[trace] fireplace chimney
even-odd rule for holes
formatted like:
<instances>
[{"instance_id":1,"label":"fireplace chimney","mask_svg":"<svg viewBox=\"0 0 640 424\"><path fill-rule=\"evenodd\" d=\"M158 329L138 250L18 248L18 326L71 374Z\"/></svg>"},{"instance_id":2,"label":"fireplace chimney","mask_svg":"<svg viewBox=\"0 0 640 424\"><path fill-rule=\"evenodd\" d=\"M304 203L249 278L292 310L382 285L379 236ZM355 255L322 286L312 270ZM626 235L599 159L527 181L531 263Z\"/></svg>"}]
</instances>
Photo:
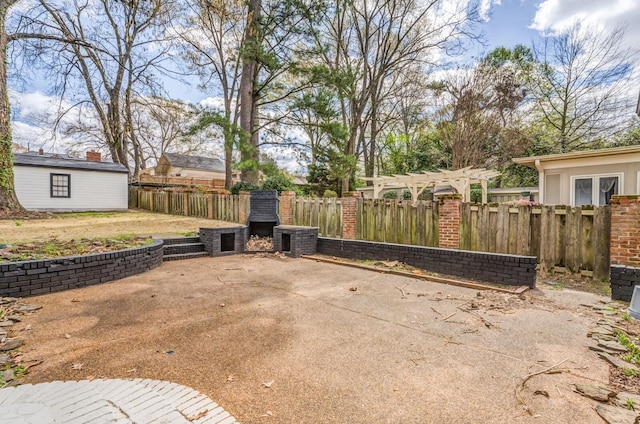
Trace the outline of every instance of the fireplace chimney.
<instances>
[{"instance_id":1,"label":"fireplace chimney","mask_svg":"<svg viewBox=\"0 0 640 424\"><path fill-rule=\"evenodd\" d=\"M87 151L86 154L86 160L88 161L97 162L101 162L101 153L99 152L91 151Z\"/></svg>"},{"instance_id":2,"label":"fireplace chimney","mask_svg":"<svg viewBox=\"0 0 640 424\"><path fill-rule=\"evenodd\" d=\"M43 148L40 148L38 152L38 155L42 155L40 156L44 155L44 151Z\"/></svg>"}]
</instances>

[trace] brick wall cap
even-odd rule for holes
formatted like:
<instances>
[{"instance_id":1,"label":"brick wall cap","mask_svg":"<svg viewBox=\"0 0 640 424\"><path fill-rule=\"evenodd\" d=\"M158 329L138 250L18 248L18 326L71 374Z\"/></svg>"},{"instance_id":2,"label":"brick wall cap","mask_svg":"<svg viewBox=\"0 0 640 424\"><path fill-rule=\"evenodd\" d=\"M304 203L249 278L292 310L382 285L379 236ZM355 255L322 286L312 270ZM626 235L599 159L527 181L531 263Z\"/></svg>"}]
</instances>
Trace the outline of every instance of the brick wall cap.
<instances>
[{"instance_id":1,"label":"brick wall cap","mask_svg":"<svg viewBox=\"0 0 640 424\"><path fill-rule=\"evenodd\" d=\"M640 200L640 195L635 194L635 195L613 195L610 201L611 204L617 204L624 201L636 200Z\"/></svg>"}]
</instances>

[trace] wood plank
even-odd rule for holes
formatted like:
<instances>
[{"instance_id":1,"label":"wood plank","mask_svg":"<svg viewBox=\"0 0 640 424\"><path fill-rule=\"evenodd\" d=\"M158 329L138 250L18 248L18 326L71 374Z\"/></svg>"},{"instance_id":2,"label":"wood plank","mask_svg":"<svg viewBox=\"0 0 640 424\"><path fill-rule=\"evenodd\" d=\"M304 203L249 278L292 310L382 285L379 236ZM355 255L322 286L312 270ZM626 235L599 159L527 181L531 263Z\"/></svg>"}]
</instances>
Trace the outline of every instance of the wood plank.
<instances>
[{"instance_id":1,"label":"wood plank","mask_svg":"<svg viewBox=\"0 0 640 424\"><path fill-rule=\"evenodd\" d=\"M478 251L489 252L490 236L490 208L488 204L484 204L479 206L479 218L478 223L479 227L478 236Z\"/></svg>"},{"instance_id":2,"label":"wood plank","mask_svg":"<svg viewBox=\"0 0 640 424\"><path fill-rule=\"evenodd\" d=\"M470 226L471 216L471 212L469 208L470 204L468 203L462 203L460 207L460 217L459 234L460 238L459 243L459 248L463 250L470 250L471 242Z\"/></svg>"},{"instance_id":3,"label":"wood plank","mask_svg":"<svg viewBox=\"0 0 640 424\"><path fill-rule=\"evenodd\" d=\"M519 211L517 219L517 240L516 253L519 255L530 255L531 249L531 206L519 206Z\"/></svg>"},{"instance_id":4,"label":"wood plank","mask_svg":"<svg viewBox=\"0 0 640 424\"><path fill-rule=\"evenodd\" d=\"M500 205L498 208L496 226L496 253L507 253L508 251L509 236L508 232L509 224L509 207L505 205Z\"/></svg>"},{"instance_id":5,"label":"wood plank","mask_svg":"<svg viewBox=\"0 0 640 424\"><path fill-rule=\"evenodd\" d=\"M611 220L611 209L609 205L596 208L594 216L594 226L595 240L594 247L595 251L594 260L593 278L600 280L609 278L610 268L610 252Z\"/></svg>"},{"instance_id":6,"label":"wood plank","mask_svg":"<svg viewBox=\"0 0 640 424\"><path fill-rule=\"evenodd\" d=\"M530 246L529 255L538 257L538 264L540 261L540 248L541 234L540 230L541 222L541 216L539 207L534 210L532 207L531 211L530 226Z\"/></svg>"},{"instance_id":7,"label":"wood plank","mask_svg":"<svg viewBox=\"0 0 640 424\"><path fill-rule=\"evenodd\" d=\"M554 268L558 267L565 268L565 238L566 206L556 206L554 209L554 225L555 231L553 264Z\"/></svg>"},{"instance_id":8,"label":"wood plank","mask_svg":"<svg viewBox=\"0 0 640 424\"><path fill-rule=\"evenodd\" d=\"M581 264L580 268L581 274L584 270L593 271L595 263L595 251L594 249L595 243L594 218L593 209L585 209L583 206L581 216L581 226L580 245L579 247L581 251L580 258L581 256ZM592 212L586 215L585 212Z\"/></svg>"},{"instance_id":9,"label":"wood plank","mask_svg":"<svg viewBox=\"0 0 640 424\"><path fill-rule=\"evenodd\" d=\"M577 273L580 271L581 263L581 251L580 247L581 225L581 207L574 207L566 209L566 223L565 232L566 236L565 241L565 266L570 273Z\"/></svg>"},{"instance_id":10,"label":"wood plank","mask_svg":"<svg viewBox=\"0 0 640 424\"><path fill-rule=\"evenodd\" d=\"M518 234L518 208L509 208L508 221L508 227L507 231L508 237L508 245L507 254L517 254Z\"/></svg>"}]
</instances>

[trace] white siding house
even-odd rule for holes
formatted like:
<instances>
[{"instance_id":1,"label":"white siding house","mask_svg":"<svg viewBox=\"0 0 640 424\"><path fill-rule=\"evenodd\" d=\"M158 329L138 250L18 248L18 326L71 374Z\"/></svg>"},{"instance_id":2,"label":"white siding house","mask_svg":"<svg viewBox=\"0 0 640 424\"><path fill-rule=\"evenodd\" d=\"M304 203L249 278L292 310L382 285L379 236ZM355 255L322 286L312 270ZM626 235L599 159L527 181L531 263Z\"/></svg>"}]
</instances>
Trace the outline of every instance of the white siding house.
<instances>
[{"instance_id":1,"label":"white siding house","mask_svg":"<svg viewBox=\"0 0 640 424\"><path fill-rule=\"evenodd\" d=\"M15 191L19 201L27 210L55 212L103 211L125 210L128 208L128 170L121 164L91 160L82 160L71 158L64 158L57 155L14 154Z\"/></svg>"},{"instance_id":2,"label":"white siding house","mask_svg":"<svg viewBox=\"0 0 640 424\"><path fill-rule=\"evenodd\" d=\"M608 204L612 195L627 195L640 194L640 145L630 146L538 156L515 158L513 162L536 169L539 175L540 203L548 205L569 205L573 206L588 205L602 206Z\"/></svg>"}]
</instances>

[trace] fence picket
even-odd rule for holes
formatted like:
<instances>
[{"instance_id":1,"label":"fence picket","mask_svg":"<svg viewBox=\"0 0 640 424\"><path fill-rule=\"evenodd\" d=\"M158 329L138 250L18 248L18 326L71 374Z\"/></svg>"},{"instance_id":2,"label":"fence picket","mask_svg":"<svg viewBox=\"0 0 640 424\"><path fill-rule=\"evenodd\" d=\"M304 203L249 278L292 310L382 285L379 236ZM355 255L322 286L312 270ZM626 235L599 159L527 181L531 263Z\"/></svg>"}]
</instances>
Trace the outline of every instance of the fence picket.
<instances>
[{"instance_id":1,"label":"fence picket","mask_svg":"<svg viewBox=\"0 0 640 424\"><path fill-rule=\"evenodd\" d=\"M561 270L588 275L600 279L609 277L610 210L609 206L597 207L532 206L510 207L506 205L480 205L462 204L460 212L460 249L537 256L542 273ZM438 247L438 202L417 202L376 199L358 199L356 209L356 239ZM130 187L129 206L160 212L237 222L240 215L240 196L170 191L151 191ZM320 237L342 237L342 208L340 198L300 198L294 200L292 206L292 224L318 227Z\"/></svg>"}]
</instances>

